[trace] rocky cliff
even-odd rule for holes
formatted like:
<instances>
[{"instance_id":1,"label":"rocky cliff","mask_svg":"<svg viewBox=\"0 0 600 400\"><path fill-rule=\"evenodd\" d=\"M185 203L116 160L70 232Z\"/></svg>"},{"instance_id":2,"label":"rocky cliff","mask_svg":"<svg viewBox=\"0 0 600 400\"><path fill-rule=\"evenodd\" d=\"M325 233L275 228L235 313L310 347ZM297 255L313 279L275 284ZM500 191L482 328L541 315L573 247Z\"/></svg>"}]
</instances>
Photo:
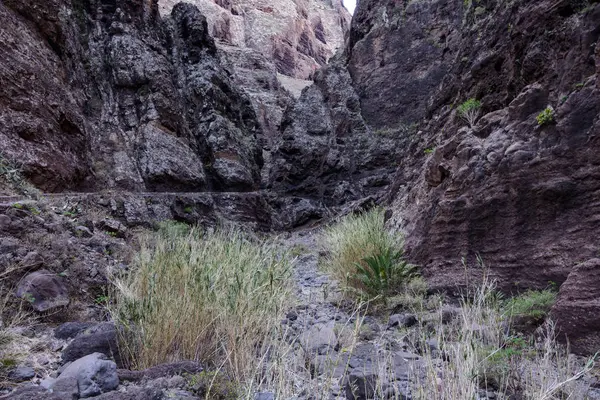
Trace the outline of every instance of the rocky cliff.
<instances>
[{"instance_id":1,"label":"rocky cliff","mask_svg":"<svg viewBox=\"0 0 600 400\"><path fill-rule=\"evenodd\" d=\"M235 82L249 95L263 133L260 138L264 149L270 150L277 139L284 112L293 103L297 90L309 85L313 76L344 44L350 25L350 15L339 0L332 1L316 0L283 0L275 1L253 0L194 0L189 2L198 7L207 20L209 32L215 39L223 61L229 65ZM159 0L161 14L168 15L177 1L171 0Z\"/></svg>"},{"instance_id":2,"label":"rocky cliff","mask_svg":"<svg viewBox=\"0 0 600 400\"><path fill-rule=\"evenodd\" d=\"M600 346L596 319L586 317L596 310L593 268L586 267L600 250L592 238L599 229L600 159L598 155L600 128L600 84L597 78L600 64L600 4L583 1L490 1L468 2L441 0L413 2L361 0L353 19L349 43L342 58L316 75L315 85L305 92L284 120L282 141L273 161L272 187L279 192L300 194L334 205L370 195L386 197L392 225L406 236L406 249L411 260L421 266L432 288L454 292L465 283L464 258L470 280L481 278L482 268L476 267L479 256L504 291L513 293L529 288L544 288L551 282L564 285L554 314L564 332L570 333L574 351L593 352ZM459 115L457 107L470 98L481 101L477 123L470 127ZM552 120L541 124L536 117L549 106Z\"/></svg>"},{"instance_id":3,"label":"rocky cliff","mask_svg":"<svg viewBox=\"0 0 600 400\"><path fill-rule=\"evenodd\" d=\"M598 152L600 131L600 3L579 0L449 1L360 0L343 52L319 69L340 43L346 17L338 2L281 1L277 2L197 1L198 5L161 3L162 18L157 0L24 1L7 0L0 4L0 158L20 166L26 178L43 191L122 189L134 191L268 191L247 197L239 219L264 228L289 228L325 215L328 210L357 201L361 204L379 203L388 208L389 225L403 234L409 259L420 266L432 289L456 292L465 282L480 279L479 258L504 292L513 293L554 283L562 288L553 314L577 353L593 352L599 347L596 267L600 249L593 239L600 228L600 157ZM234 196L225 195L157 206L141 198L127 203L125 220L137 214L197 221L214 212L225 215L236 209ZM469 99L481 102L472 125L460 117L459 106ZM304 83L292 79L314 77L314 82L295 99L284 87L301 89ZM337 40L327 32L338 23ZM549 118L537 121L545 109Z\"/></svg>"},{"instance_id":4,"label":"rocky cliff","mask_svg":"<svg viewBox=\"0 0 600 400\"><path fill-rule=\"evenodd\" d=\"M345 35L349 28L351 16L343 6L341 0L279 0L275 1L255 0L193 0L189 3L196 5L207 18L210 34L221 44L255 50L274 62L279 73L299 79L309 79L315 71L326 63L344 43ZM161 0L160 5L162 14L168 15L177 1L173 0Z\"/></svg>"},{"instance_id":5,"label":"rocky cliff","mask_svg":"<svg viewBox=\"0 0 600 400\"><path fill-rule=\"evenodd\" d=\"M253 190L259 186L262 155L256 139L260 127L248 97L234 84L230 72L223 67L204 17L195 7L183 4L175 7L170 17L160 18L157 1L92 1L70 2L57 0L52 2L6 1L0 5L0 52L1 114L0 147L4 158L21 165L25 176L44 191L75 190L95 190L109 188L156 191Z\"/></svg>"}]
</instances>

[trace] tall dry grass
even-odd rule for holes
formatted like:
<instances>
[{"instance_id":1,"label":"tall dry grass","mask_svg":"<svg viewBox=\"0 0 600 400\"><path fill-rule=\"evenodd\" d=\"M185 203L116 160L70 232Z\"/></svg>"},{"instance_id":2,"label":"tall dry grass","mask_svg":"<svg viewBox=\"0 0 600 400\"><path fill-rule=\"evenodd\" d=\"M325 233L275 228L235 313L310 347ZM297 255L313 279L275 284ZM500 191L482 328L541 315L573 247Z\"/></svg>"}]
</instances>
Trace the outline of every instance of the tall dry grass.
<instances>
[{"instance_id":1,"label":"tall dry grass","mask_svg":"<svg viewBox=\"0 0 600 400\"><path fill-rule=\"evenodd\" d=\"M496 291L494 282L484 276L482 283L463 298L458 319L449 325L442 323L441 313L435 329L439 351L443 352L445 361L441 362L434 352L424 353L425 378L417 383L416 398L426 400L469 400L477 398L481 390L494 392L498 399L551 400L585 399L589 386L582 378L592 369L595 356L583 364L569 354L568 349L557 342L554 324L548 319L538 335L529 337L516 335L510 329L510 321L504 309L505 304Z\"/></svg>"},{"instance_id":2,"label":"tall dry grass","mask_svg":"<svg viewBox=\"0 0 600 400\"><path fill-rule=\"evenodd\" d=\"M155 235L144 239L132 273L127 278L117 281L114 315L126 328L123 346L133 367L140 369L159 364L179 360L196 360L223 372L231 379L240 383L253 379L257 361L275 336L290 298L291 288L290 266L286 257L282 255L270 244L249 239L237 230L219 229L209 232L174 224L167 224Z\"/></svg>"},{"instance_id":3,"label":"tall dry grass","mask_svg":"<svg viewBox=\"0 0 600 400\"><path fill-rule=\"evenodd\" d=\"M384 225L384 211L378 208L359 214L351 214L343 217L335 224L325 229L322 235L322 241L327 252L323 265L333 278L340 282L347 294L366 295L371 298L377 295L387 296L388 289L398 289L403 282L412 279L416 274L413 266L409 265L403 260L402 243L402 238L386 229Z\"/></svg>"}]
</instances>

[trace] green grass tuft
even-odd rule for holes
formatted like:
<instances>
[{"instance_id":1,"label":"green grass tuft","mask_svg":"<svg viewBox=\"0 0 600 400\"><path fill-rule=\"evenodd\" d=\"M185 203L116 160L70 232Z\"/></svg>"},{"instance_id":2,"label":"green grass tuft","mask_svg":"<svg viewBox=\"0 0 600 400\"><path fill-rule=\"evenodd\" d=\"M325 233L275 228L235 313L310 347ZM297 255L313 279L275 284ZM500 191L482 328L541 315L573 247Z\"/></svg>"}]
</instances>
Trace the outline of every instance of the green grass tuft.
<instances>
[{"instance_id":1,"label":"green grass tuft","mask_svg":"<svg viewBox=\"0 0 600 400\"><path fill-rule=\"evenodd\" d=\"M540 320L545 318L556 301L557 295L556 291L546 290L539 291L529 290L522 294L508 300L505 305L505 313L510 317L524 317L536 320Z\"/></svg>"}]
</instances>

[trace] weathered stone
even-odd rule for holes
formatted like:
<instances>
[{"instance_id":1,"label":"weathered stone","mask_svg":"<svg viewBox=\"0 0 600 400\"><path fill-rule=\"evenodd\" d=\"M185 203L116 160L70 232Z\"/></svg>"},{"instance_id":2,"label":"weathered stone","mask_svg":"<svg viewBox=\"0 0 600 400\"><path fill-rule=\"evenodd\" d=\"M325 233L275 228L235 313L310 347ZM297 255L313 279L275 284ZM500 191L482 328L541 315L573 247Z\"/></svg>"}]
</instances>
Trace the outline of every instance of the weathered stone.
<instances>
[{"instance_id":1,"label":"weathered stone","mask_svg":"<svg viewBox=\"0 0 600 400\"><path fill-rule=\"evenodd\" d=\"M574 267L567 279L560 287L558 299L551 312L552 318L556 323L559 333L557 337L562 341L568 340L571 351L577 354L589 355L594 354L600 350L600 316L597 312L600 308L600 259L593 258Z\"/></svg>"},{"instance_id":2,"label":"weathered stone","mask_svg":"<svg viewBox=\"0 0 600 400\"><path fill-rule=\"evenodd\" d=\"M97 353L103 354L114 359L117 365L121 366L121 357L119 352L117 331L113 323L102 323L89 328L76 336L68 345L64 350L62 354L62 359L63 363L74 361L90 354Z\"/></svg>"},{"instance_id":3,"label":"weathered stone","mask_svg":"<svg viewBox=\"0 0 600 400\"><path fill-rule=\"evenodd\" d=\"M79 237L88 238L93 236L93 234L90 230L90 229L84 226L77 226L74 228L74 232L75 236Z\"/></svg>"},{"instance_id":4,"label":"weathered stone","mask_svg":"<svg viewBox=\"0 0 600 400\"><path fill-rule=\"evenodd\" d=\"M119 384L119 380L117 374L116 364L110 360L106 360L104 355L99 353L93 353L76 360L71 363L59 376L51 386L52 390L63 381L67 381L71 382L75 379L79 398L86 398L98 395L115 390Z\"/></svg>"},{"instance_id":5,"label":"weathered stone","mask_svg":"<svg viewBox=\"0 0 600 400\"><path fill-rule=\"evenodd\" d=\"M407 328L411 327L418 323L417 317L413 314L395 314L390 316L388 324L388 328L400 327Z\"/></svg>"},{"instance_id":6,"label":"weathered stone","mask_svg":"<svg viewBox=\"0 0 600 400\"><path fill-rule=\"evenodd\" d=\"M344 388L346 399L351 400L367 400L374 397L378 378L376 372L363 371L356 369L351 371L345 379Z\"/></svg>"},{"instance_id":7,"label":"weathered stone","mask_svg":"<svg viewBox=\"0 0 600 400\"><path fill-rule=\"evenodd\" d=\"M29 380L35 377L35 371L33 368L29 367L22 366L16 368L9 373L9 379L14 380L12 381L20 382Z\"/></svg>"},{"instance_id":8,"label":"weathered stone","mask_svg":"<svg viewBox=\"0 0 600 400\"><path fill-rule=\"evenodd\" d=\"M332 324L315 324L308 330L302 334L299 340L306 352L310 354L326 354L337 347L337 338Z\"/></svg>"},{"instance_id":9,"label":"weathered stone","mask_svg":"<svg viewBox=\"0 0 600 400\"><path fill-rule=\"evenodd\" d=\"M39 270L24 277L17 288L16 295L29 303L35 311L42 312L56 308L65 306L69 304L69 298L68 291L63 282L61 277L47 270Z\"/></svg>"},{"instance_id":10,"label":"weathered stone","mask_svg":"<svg viewBox=\"0 0 600 400\"><path fill-rule=\"evenodd\" d=\"M59 339L68 339L72 338L76 336L83 331L95 325L94 323L90 322L67 322L57 327L54 333L54 336Z\"/></svg>"},{"instance_id":11,"label":"weathered stone","mask_svg":"<svg viewBox=\"0 0 600 400\"><path fill-rule=\"evenodd\" d=\"M257 393L255 396L255 400L275 400L276 398L274 393L270 392L260 392L262 393Z\"/></svg>"}]
</instances>

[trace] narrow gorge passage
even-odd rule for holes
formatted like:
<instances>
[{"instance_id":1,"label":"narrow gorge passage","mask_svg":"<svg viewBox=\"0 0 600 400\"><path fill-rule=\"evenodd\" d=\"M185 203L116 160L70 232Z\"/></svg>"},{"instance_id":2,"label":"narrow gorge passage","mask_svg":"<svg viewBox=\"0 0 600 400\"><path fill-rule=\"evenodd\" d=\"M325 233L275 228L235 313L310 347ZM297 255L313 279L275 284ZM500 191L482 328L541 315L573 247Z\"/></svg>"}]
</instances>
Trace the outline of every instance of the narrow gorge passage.
<instances>
[{"instance_id":1,"label":"narrow gorge passage","mask_svg":"<svg viewBox=\"0 0 600 400\"><path fill-rule=\"evenodd\" d=\"M595 0L118 0L1 0L0 5L0 399L5 400L599 400L600 376L596 358L600 350L600 244L595 239L600 229L600 3Z\"/></svg>"}]
</instances>

